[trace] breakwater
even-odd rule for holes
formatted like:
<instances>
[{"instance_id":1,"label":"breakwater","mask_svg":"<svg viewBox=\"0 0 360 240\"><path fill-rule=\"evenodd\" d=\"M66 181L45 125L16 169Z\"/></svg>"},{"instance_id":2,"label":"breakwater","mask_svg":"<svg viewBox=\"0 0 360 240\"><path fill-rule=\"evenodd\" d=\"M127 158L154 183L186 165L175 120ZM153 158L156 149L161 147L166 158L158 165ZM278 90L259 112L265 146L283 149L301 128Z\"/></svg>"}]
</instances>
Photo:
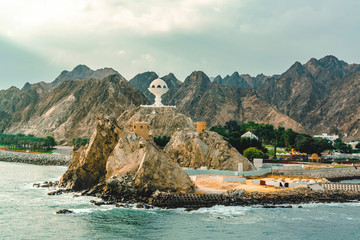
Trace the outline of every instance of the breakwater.
<instances>
[{"instance_id":1,"label":"breakwater","mask_svg":"<svg viewBox=\"0 0 360 240\"><path fill-rule=\"evenodd\" d=\"M44 154L26 153L18 152L4 151L0 151L0 161L12 162L38 165L59 166L69 166L71 162L71 156L67 155L62 155Z\"/></svg>"},{"instance_id":2,"label":"breakwater","mask_svg":"<svg viewBox=\"0 0 360 240\"><path fill-rule=\"evenodd\" d=\"M226 194L172 194L162 193L152 199L151 204L158 207L167 208L179 208L177 207L192 208L209 207L217 205L232 206L246 206L259 205L264 207L268 207L286 204L324 203L337 202L341 203L355 201L360 201L360 191L328 190L316 191L305 188L298 188L300 189L282 191L274 193L270 193L233 191Z\"/></svg>"}]
</instances>

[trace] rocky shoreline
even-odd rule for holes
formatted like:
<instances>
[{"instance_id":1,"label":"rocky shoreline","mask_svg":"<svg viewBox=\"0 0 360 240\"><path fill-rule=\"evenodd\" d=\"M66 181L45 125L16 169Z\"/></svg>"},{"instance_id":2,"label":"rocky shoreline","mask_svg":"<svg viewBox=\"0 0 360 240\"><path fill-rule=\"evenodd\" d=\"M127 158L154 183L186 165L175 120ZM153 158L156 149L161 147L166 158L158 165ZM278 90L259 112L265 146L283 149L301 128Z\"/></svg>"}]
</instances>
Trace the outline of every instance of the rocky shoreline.
<instances>
[{"instance_id":1,"label":"rocky shoreline","mask_svg":"<svg viewBox=\"0 0 360 240\"><path fill-rule=\"evenodd\" d=\"M257 192L246 192L242 190L236 190L230 191L224 194L197 194L195 193L189 194L157 192L150 197L136 197L136 196L117 198L97 189L86 190L78 193L73 197L86 196L93 196L103 199L99 201L92 200L91 203L97 206L106 205L114 205L117 207L128 207L133 206L137 208L150 208L157 207L166 209L179 208L185 208L186 211L190 211L205 207L211 207L216 205L231 206L250 206L268 208L273 208L278 207L285 208L291 208L295 204L322 203L330 203L334 202L339 203L357 202L360 201L360 192L354 191L330 190L314 190L307 188L299 188L267 193ZM75 192L68 189L58 189L59 182L45 182L41 184L39 183L33 185L36 187L45 187L51 189L55 190L47 194L49 195L58 195L64 193Z\"/></svg>"},{"instance_id":2,"label":"rocky shoreline","mask_svg":"<svg viewBox=\"0 0 360 240\"><path fill-rule=\"evenodd\" d=\"M58 166L69 166L72 160L71 161L71 156L65 155L42 154L28 153L16 152L8 151L0 151L0 161L10 162L21 163L37 165Z\"/></svg>"}]
</instances>

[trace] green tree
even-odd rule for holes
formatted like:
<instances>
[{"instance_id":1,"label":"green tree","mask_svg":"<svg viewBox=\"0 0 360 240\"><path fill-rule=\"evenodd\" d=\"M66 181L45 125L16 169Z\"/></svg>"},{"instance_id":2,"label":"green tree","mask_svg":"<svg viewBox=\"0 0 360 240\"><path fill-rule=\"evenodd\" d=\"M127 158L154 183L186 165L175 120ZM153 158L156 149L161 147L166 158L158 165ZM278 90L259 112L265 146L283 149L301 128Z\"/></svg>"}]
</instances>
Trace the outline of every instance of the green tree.
<instances>
[{"instance_id":1,"label":"green tree","mask_svg":"<svg viewBox=\"0 0 360 240\"><path fill-rule=\"evenodd\" d=\"M351 145L346 144L339 138L338 138L334 141L334 145L335 149L339 150L346 153L352 153L352 149Z\"/></svg>"},{"instance_id":2,"label":"green tree","mask_svg":"<svg viewBox=\"0 0 360 240\"><path fill-rule=\"evenodd\" d=\"M245 157L252 161L255 158L262 158L264 155L264 153L260 150L255 147L251 147L244 150L243 155Z\"/></svg>"},{"instance_id":3,"label":"green tree","mask_svg":"<svg viewBox=\"0 0 360 240\"><path fill-rule=\"evenodd\" d=\"M56 146L57 144L54 137L51 136L47 136L46 139L48 139L50 147L52 148Z\"/></svg>"},{"instance_id":4,"label":"green tree","mask_svg":"<svg viewBox=\"0 0 360 240\"><path fill-rule=\"evenodd\" d=\"M356 144L355 148L360 149L360 140L359 143Z\"/></svg>"},{"instance_id":5,"label":"green tree","mask_svg":"<svg viewBox=\"0 0 360 240\"><path fill-rule=\"evenodd\" d=\"M168 136L157 136L159 137L155 137L153 138L155 143L162 148L164 148L169 141L170 141L170 137Z\"/></svg>"}]
</instances>

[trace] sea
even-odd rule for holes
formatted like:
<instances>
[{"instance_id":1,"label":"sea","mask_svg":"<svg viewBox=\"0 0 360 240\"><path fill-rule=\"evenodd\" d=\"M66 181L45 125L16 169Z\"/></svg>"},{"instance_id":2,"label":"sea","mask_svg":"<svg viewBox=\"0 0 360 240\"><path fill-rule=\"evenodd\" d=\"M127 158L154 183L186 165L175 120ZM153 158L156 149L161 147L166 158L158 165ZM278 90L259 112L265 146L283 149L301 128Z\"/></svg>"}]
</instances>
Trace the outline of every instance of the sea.
<instances>
[{"instance_id":1,"label":"sea","mask_svg":"<svg viewBox=\"0 0 360 240\"><path fill-rule=\"evenodd\" d=\"M51 190L33 187L33 183L59 180L60 176L66 171L66 167L40 166L15 163L0 162L0 239L219 239L223 240L230 239L312 239L360 239L360 203L350 203L312 204L293 205L293 208L262 208L258 206L248 207L231 207L217 206L209 208L202 208L197 211L186 212L182 209L167 210L163 209L156 209L119 208L111 205L103 206L95 206L90 203L91 197L74 197L74 194L65 194L54 196L46 195ZM59 215L55 212L61 209L69 209L75 213Z\"/></svg>"}]
</instances>

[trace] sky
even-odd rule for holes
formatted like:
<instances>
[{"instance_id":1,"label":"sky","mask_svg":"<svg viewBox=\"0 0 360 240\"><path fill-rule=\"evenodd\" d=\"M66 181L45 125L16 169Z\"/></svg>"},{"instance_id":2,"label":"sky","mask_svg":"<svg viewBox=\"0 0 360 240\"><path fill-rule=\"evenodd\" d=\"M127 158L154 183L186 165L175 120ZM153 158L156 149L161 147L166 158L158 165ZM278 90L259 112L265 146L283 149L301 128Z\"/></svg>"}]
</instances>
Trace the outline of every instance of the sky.
<instances>
[{"instance_id":1,"label":"sky","mask_svg":"<svg viewBox=\"0 0 360 240\"><path fill-rule=\"evenodd\" d=\"M64 70L71 70L79 64L84 64L93 69L112 67L129 80L137 74L147 71L153 71L162 76L172 72L182 81L195 70L202 70L210 77L230 75L237 70L241 74L247 73L253 76L262 73L267 75L280 74L287 70L295 61L306 62L313 57L318 59L330 54L349 63L360 63L360 13L360 0L304 0L300 1L276 0L129 0L0 0L0 90L15 86L20 88L27 82L33 83L41 81L51 82Z\"/></svg>"}]
</instances>

